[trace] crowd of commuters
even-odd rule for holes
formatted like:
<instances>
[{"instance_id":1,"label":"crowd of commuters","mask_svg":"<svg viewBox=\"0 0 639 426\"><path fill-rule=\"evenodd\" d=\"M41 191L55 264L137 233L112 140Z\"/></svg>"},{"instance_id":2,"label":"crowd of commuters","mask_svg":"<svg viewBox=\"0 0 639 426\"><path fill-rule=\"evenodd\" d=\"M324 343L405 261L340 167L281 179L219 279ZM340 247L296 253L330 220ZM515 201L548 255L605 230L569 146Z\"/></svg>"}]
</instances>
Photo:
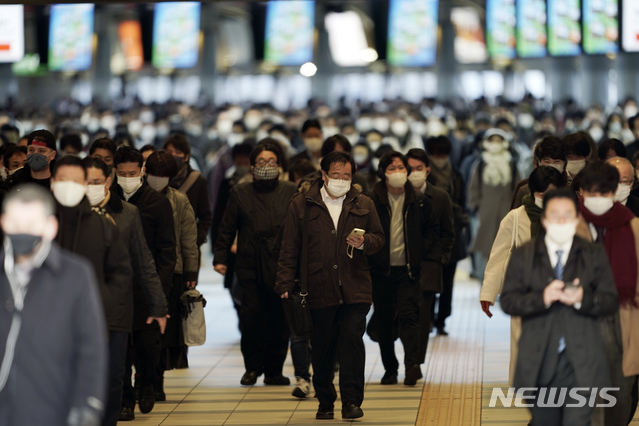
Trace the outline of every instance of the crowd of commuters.
<instances>
[{"instance_id":1,"label":"crowd of commuters","mask_svg":"<svg viewBox=\"0 0 639 426\"><path fill-rule=\"evenodd\" d=\"M43 304L51 289L38 287L35 276L63 280L62 264L88 284L81 292L69 286L88 303L102 302L90 312L67 299L68 313L54 321L84 321L77 333L60 334L80 353L55 352L42 368L58 357L70 356L79 367L64 377L54 374L47 379L74 398L50 403L50 419L68 416L80 426L135 419L135 407L146 414L167 397L163 389L164 371L189 366L182 328L182 293L197 286L204 242L210 241L214 269L223 276L238 317L245 371L238 384L253 386L262 374L264 385L291 385L282 370L290 346L295 373L292 396L318 398L317 419L332 419L337 393L332 381L339 370L342 419L363 417L365 352L364 333L378 343L385 372L380 384L397 385L401 365L395 354L395 340L403 345L403 385L414 386L422 377L430 333L447 336L446 320L452 313L453 283L458 262L471 254L473 276L482 282L481 307L488 316L500 293L503 309L512 316L510 378L516 387L616 386L617 406L609 410L533 408L533 424L554 423L563 416L580 424L625 425L633 418L637 404L639 365L636 288L639 278L639 178L639 109L632 98L610 112L596 105L582 111L570 100L554 105L528 98L519 103L441 103L430 99L416 105L398 101L330 107L312 100L306 110L280 112L268 105L191 107L182 104L142 105L132 102L111 108L64 101L52 109L16 106L0 111L0 169L5 259L0 294L14 305L0 331L6 342L0 378L0 415L6 424L39 423L30 413L6 411L12 401L38 393L31 382L19 387L26 363L47 353L22 354L40 333L27 333L44 319L22 310L25 289L34 289ZM306 277L313 332L309 337L291 334L281 302L298 289L302 272Z\"/></svg>"}]
</instances>

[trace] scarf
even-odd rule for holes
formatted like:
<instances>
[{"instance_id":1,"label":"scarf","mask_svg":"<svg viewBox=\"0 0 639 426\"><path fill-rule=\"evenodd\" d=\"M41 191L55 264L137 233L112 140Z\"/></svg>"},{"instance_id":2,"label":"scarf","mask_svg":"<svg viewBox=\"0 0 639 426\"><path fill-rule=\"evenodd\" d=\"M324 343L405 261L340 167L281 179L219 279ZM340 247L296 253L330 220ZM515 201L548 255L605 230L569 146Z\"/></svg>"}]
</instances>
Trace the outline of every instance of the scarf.
<instances>
[{"instance_id":1,"label":"scarf","mask_svg":"<svg viewBox=\"0 0 639 426\"><path fill-rule=\"evenodd\" d=\"M528 216L531 222L531 238L534 239L538 236L542 228L541 223L541 217L542 209L537 206L534 200L534 196L531 194L527 194L522 198L523 205Z\"/></svg>"},{"instance_id":2,"label":"scarf","mask_svg":"<svg viewBox=\"0 0 639 426\"><path fill-rule=\"evenodd\" d=\"M490 186L497 186L510 184L512 180L512 172L511 165L512 155L509 151L505 150L496 154L484 151L481 155L485 165L483 169L483 174L482 179L484 183Z\"/></svg>"},{"instance_id":3,"label":"scarf","mask_svg":"<svg viewBox=\"0 0 639 426\"><path fill-rule=\"evenodd\" d=\"M609 259L619 297L620 304L625 305L631 304L636 307L635 299L637 282L637 257L634 234L630 222L635 216L631 211L616 201L612 208L604 214L599 216L593 214L585 208L582 198L580 204L581 212L586 221L596 226L605 228L604 246Z\"/></svg>"}]
</instances>

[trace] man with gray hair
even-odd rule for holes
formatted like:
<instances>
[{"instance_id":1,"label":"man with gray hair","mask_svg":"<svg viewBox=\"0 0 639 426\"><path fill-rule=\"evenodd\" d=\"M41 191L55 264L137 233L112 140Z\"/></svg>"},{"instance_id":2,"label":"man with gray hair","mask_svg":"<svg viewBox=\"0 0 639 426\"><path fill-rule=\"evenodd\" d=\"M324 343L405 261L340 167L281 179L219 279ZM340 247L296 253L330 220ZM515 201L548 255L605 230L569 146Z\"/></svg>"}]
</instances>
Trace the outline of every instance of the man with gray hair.
<instances>
[{"instance_id":1,"label":"man with gray hair","mask_svg":"<svg viewBox=\"0 0 639 426\"><path fill-rule=\"evenodd\" d=\"M628 159L621 157L611 157L605 162L617 168L620 176L620 180L615 195L614 200L619 202L624 205L633 212L635 216L639 216L639 198L631 194L635 178L635 171L632 164Z\"/></svg>"},{"instance_id":2,"label":"man with gray hair","mask_svg":"<svg viewBox=\"0 0 639 426\"><path fill-rule=\"evenodd\" d=\"M100 424L105 399L107 368L107 344L105 318L94 271L88 261L59 247L54 241L58 228L53 197L43 188L34 184L19 185L7 195L2 206L1 226L4 233L4 249L0 254L0 355L2 362L0 369L0 425L45 425L95 426Z\"/></svg>"}]
</instances>

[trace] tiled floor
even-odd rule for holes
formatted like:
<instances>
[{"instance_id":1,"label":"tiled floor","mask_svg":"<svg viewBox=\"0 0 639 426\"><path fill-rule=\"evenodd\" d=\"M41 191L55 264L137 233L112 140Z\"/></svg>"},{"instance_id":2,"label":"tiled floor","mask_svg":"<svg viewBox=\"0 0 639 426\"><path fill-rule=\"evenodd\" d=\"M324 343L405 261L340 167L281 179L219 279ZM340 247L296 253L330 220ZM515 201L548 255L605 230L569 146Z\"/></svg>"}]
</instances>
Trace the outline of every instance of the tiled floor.
<instances>
[{"instance_id":1,"label":"tiled floor","mask_svg":"<svg viewBox=\"0 0 639 426\"><path fill-rule=\"evenodd\" d=\"M447 324L449 337L431 337L426 363L423 369L425 380L414 387L379 385L383 372L377 344L365 338L367 352L365 400L362 407L366 416L354 422L370 425L501 426L525 426L530 416L525 408L488 408L492 387L507 387L509 352L509 319L497 306L492 309L494 315L490 320L483 314L478 303L479 285L464 273L467 265L461 266L455 286L453 315ZM190 348L190 369L167 372L165 380L167 402L157 403L153 412L145 415L136 410L136 420L130 424L139 426L252 425L299 425L341 423L339 400L336 405L336 421L316 421L317 399L311 398L300 400L291 396L292 387L263 386L261 377L254 387L241 387L238 382L244 371L239 345L237 318L228 293L222 286L220 277L213 271L208 258L203 264L199 289L206 296L207 342L203 347ZM285 364L284 374L294 380L290 355ZM399 360L404 355L398 342L396 348ZM631 423L639 425L639 419Z\"/></svg>"}]
</instances>

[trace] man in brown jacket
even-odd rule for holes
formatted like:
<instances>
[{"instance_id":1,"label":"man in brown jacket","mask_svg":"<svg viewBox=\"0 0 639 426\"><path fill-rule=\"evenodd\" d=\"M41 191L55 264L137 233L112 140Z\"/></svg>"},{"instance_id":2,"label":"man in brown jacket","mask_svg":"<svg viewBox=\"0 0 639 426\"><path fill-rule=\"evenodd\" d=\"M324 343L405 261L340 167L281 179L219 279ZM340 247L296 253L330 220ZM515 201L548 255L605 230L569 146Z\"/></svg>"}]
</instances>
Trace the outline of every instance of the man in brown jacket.
<instances>
[{"instance_id":1,"label":"man in brown jacket","mask_svg":"<svg viewBox=\"0 0 639 426\"><path fill-rule=\"evenodd\" d=\"M303 215L308 214L308 303L311 310L314 332L311 342L312 346L313 383L319 403L316 419L333 419L333 404L337 397L333 383L335 360L340 362L340 389L342 404L342 418L351 419L362 417L363 413L360 407L363 400L364 382L365 350L363 339L366 323L366 317L372 302L372 287L367 256L376 253L384 244L384 234L373 202L352 186L352 177L355 167L352 157L344 152L332 152L321 161L322 179L315 180L306 192L298 193L291 201L283 227L283 235L275 291L283 298L287 298L289 292L294 290L302 248ZM350 235L355 227L365 231L364 235Z\"/></svg>"}]
</instances>

